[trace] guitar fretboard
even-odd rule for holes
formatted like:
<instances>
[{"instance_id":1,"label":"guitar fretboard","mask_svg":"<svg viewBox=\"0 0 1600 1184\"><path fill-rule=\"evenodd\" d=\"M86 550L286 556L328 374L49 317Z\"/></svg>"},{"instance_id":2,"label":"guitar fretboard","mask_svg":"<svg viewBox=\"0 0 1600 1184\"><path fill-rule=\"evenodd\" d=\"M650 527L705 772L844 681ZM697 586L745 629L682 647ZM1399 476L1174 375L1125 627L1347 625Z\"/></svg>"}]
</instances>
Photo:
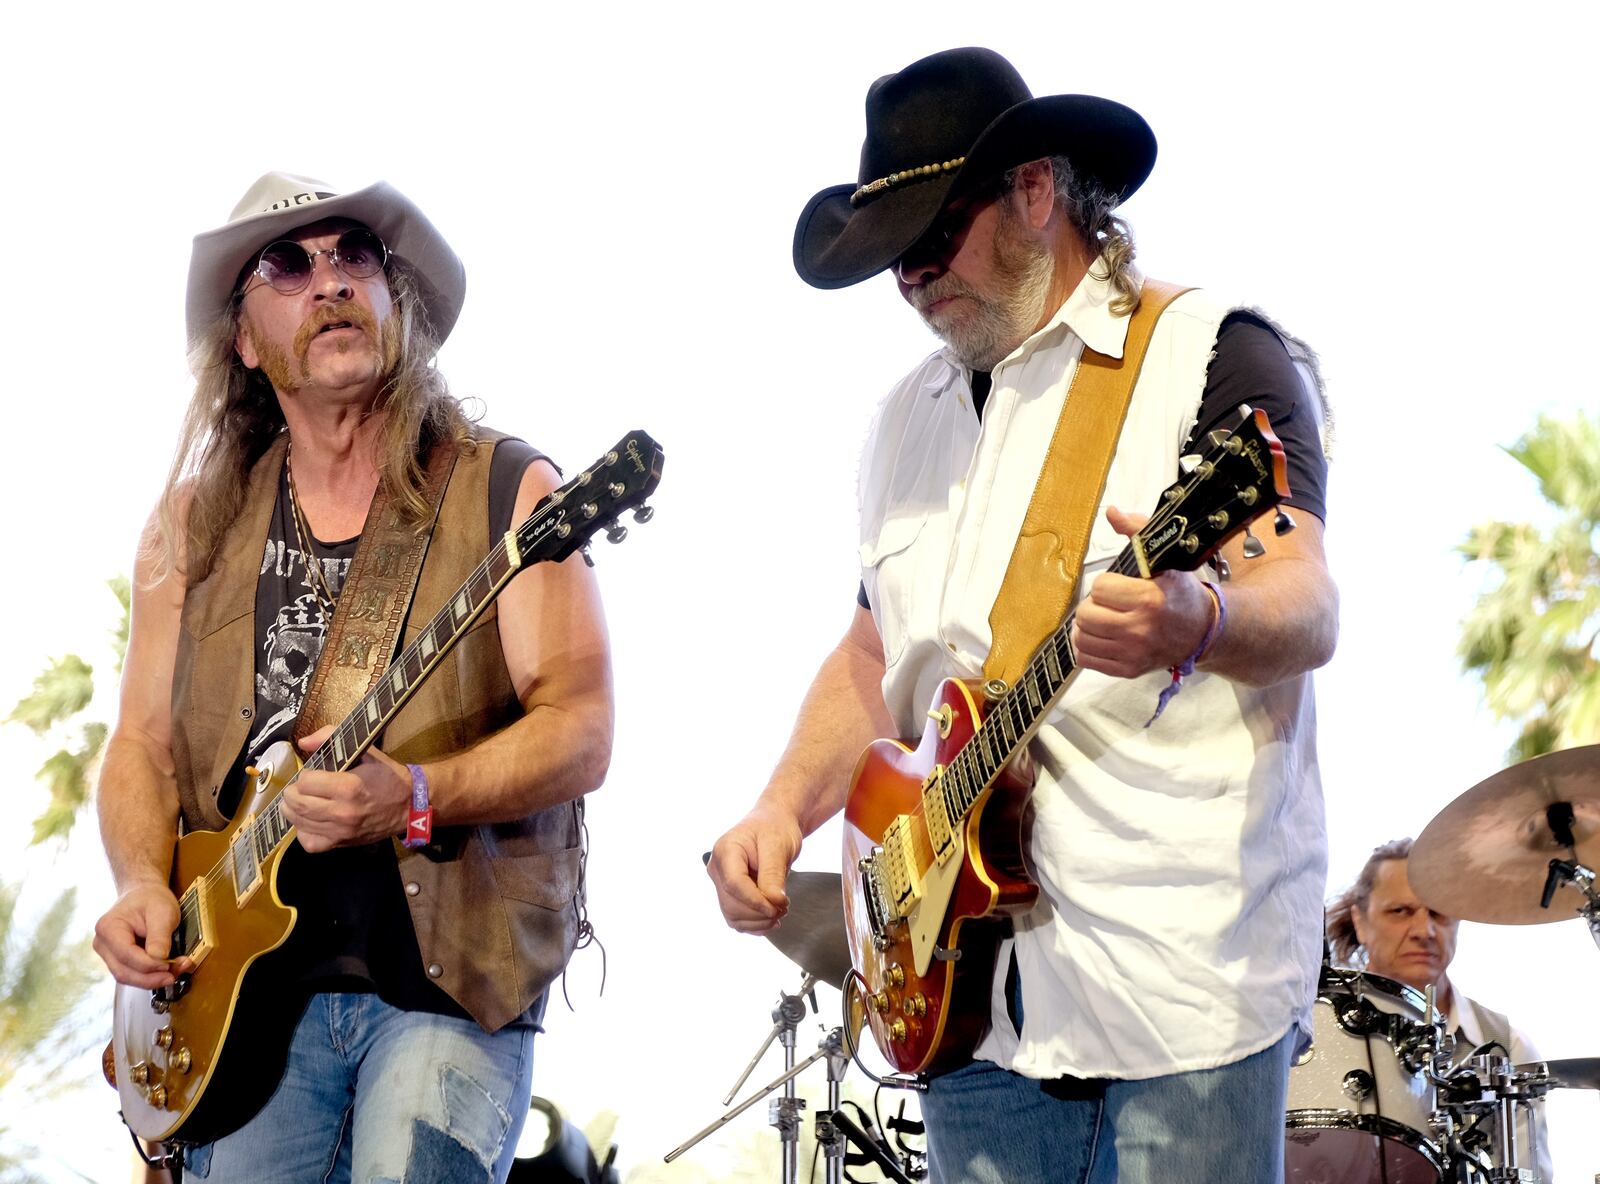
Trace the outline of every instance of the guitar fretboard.
<instances>
[{"instance_id":1,"label":"guitar fretboard","mask_svg":"<svg viewBox=\"0 0 1600 1184\"><path fill-rule=\"evenodd\" d=\"M514 557L503 537L451 598L389 666L353 710L305 761L302 769L345 771L356 763L420 685L525 562ZM241 897L253 887L272 854L292 837L294 829L283 813L282 798L279 794L241 829L229 846L235 892ZM185 926L191 932L199 926Z\"/></svg>"}]
</instances>

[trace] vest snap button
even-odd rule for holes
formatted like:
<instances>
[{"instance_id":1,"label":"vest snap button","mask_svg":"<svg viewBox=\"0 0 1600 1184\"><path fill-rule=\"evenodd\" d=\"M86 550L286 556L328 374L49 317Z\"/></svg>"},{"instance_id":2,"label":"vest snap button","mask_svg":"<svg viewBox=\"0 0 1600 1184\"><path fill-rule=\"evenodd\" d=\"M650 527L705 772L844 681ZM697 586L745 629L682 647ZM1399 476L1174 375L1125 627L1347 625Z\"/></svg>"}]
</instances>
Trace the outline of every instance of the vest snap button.
<instances>
[{"instance_id":1,"label":"vest snap button","mask_svg":"<svg viewBox=\"0 0 1600 1184\"><path fill-rule=\"evenodd\" d=\"M414 897L420 894L420 883L413 881L406 883L405 888L406 895Z\"/></svg>"},{"instance_id":2,"label":"vest snap button","mask_svg":"<svg viewBox=\"0 0 1600 1184\"><path fill-rule=\"evenodd\" d=\"M253 715L253 710L249 707L242 707L239 711L240 718L244 720L249 720Z\"/></svg>"},{"instance_id":3,"label":"vest snap button","mask_svg":"<svg viewBox=\"0 0 1600 1184\"><path fill-rule=\"evenodd\" d=\"M432 963L428 965L426 972L430 978L437 979L441 977L443 973L443 969L441 965L437 963Z\"/></svg>"}]
</instances>

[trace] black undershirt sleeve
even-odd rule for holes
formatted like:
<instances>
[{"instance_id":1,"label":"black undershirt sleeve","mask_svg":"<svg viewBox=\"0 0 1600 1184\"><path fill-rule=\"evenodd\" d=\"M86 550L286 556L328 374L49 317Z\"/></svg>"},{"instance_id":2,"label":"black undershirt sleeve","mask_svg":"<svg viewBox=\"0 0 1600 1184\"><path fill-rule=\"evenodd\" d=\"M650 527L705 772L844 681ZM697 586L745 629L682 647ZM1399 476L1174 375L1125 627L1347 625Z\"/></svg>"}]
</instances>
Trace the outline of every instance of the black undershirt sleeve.
<instances>
[{"instance_id":1,"label":"black undershirt sleeve","mask_svg":"<svg viewBox=\"0 0 1600 1184\"><path fill-rule=\"evenodd\" d=\"M1327 470L1321 442L1317 408L1308 405L1300 377L1282 341L1264 320L1247 312L1233 312L1222 321L1195 424L1184 449L1185 454L1205 451L1195 446L1209 431L1236 426L1238 408L1244 404L1265 412L1286 454L1290 495L1286 502L1326 521L1325 496ZM871 610L863 582L858 587L857 604ZM986 396L989 377L986 373L981 384Z\"/></svg>"},{"instance_id":2,"label":"black undershirt sleeve","mask_svg":"<svg viewBox=\"0 0 1600 1184\"><path fill-rule=\"evenodd\" d=\"M1238 407L1246 404L1265 413L1286 454L1290 495L1285 504L1305 510L1326 522L1325 497L1327 469L1319 431L1320 409L1308 403L1299 374L1280 338L1262 319L1246 312L1234 312L1223 320L1195 424L1183 452L1203 453L1206 449L1196 446L1210 430L1235 427Z\"/></svg>"}]
</instances>

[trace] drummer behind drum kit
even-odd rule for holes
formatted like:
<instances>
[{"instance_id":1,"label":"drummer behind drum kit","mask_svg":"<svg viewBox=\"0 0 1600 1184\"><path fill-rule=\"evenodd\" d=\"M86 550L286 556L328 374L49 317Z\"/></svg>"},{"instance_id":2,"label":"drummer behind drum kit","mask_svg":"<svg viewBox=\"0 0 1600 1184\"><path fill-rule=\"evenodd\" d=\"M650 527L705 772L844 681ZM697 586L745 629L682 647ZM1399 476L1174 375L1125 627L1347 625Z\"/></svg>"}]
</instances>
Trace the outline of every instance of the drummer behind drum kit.
<instances>
[{"instance_id":1,"label":"drummer behind drum kit","mask_svg":"<svg viewBox=\"0 0 1600 1184\"><path fill-rule=\"evenodd\" d=\"M1436 1010L1432 995L1371 974L1325 966L1313 1015L1313 1046L1290 1072L1285 1175L1289 1184L1532 1184L1537 1181L1534 1104L1553 1088L1600 1089L1600 1057L1517 1065L1498 1044L1462 1049ZM1490 777L1451 803L1422 831L1408 858L1407 875L1417 896L1441 914L1489 924L1531 924L1583 916L1600 945L1600 900L1593 869L1600 860L1600 745L1535 757Z\"/></svg>"},{"instance_id":2,"label":"drummer behind drum kit","mask_svg":"<svg viewBox=\"0 0 1600 1184\"><path fill-rule=\"evenodd\" d=\"M1426 993L1369 973L1324 966L1313 1014L1313 1044L1290 1071L1286 1125L1285 1184L1540 1184L1533 1105L1555 1087L1600 1090L1600 1056L1516 1066L1498 1044L1462 1049L1436 1007L1431 986ZM1408 878L1418 896L1441 914L1491 924L1531 924L1583 916L1600 945L1600 898L1593 871L1600 862L1600 744L1533 758L1485 780L1448 805L1418 836L1408 860ZM803 997L818 980L841 988L852 967L843 925L841 877L834 873L794 872L788 884L791 913L769 939L807 973L797 995L781 994L771 1033L730 1094L737 1091L774 1038L785 1046L786 1073L666 1156L669 1161L781 1085L786 1094L771 1104L771 1120L784 1143L783 1184L797 1181L799 1113L805 1104L794 1097L794 1076L818 1059L828 1062L829 1110L815 1117L831 1184L841 1180L847 1138L895 1181L923 1177L925 1159L901 1145L898 1157L838 1111L838 1086L862 1017L856 1014L825 1035L815 1054L794 1064L794 1028L805 1011Z\"/></svg>"}]
</instances>

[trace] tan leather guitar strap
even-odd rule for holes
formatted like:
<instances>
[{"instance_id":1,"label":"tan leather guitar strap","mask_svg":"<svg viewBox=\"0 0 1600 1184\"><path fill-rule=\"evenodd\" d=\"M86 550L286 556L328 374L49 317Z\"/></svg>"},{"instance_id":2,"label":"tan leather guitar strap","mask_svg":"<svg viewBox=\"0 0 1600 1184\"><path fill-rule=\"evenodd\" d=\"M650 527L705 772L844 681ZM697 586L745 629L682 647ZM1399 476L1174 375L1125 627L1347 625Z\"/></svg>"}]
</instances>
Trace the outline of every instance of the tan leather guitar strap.
<instances>
[{"instance_id":1,"label":"tan leather guitar strap","mask_svg":"<svg viewBox=\"0 0 1600 1184\"><path fill-rule=\"evenodd\" d=\"M1142 363L1158 317L1172 300L1189 289L1147 278L1143 284L1140 306L1130 316L1121 360L1084 348L1054 432L1016 544L989 618L993 642L984 670L986 678L1013 683L1041 643L1064 619L1080 576L1090 533Z\"/></svg>"},{"instance_id":2,"label":"tan leather guitar strap","mask_svg":"<svg viewBox=\"0 0 1600 1184\"><path fill-rule=\"evenodd\" d=\"M424 529L409 525L392 509L383 483L375 494L333 616L330 628L294 731L296 740L344 719L376 683L394 652L400 626L413 599L421 567L456 458L455 444L447 440L434 446L427 466L424 493L429 508Z\"/></svg>"}]
</instances>

